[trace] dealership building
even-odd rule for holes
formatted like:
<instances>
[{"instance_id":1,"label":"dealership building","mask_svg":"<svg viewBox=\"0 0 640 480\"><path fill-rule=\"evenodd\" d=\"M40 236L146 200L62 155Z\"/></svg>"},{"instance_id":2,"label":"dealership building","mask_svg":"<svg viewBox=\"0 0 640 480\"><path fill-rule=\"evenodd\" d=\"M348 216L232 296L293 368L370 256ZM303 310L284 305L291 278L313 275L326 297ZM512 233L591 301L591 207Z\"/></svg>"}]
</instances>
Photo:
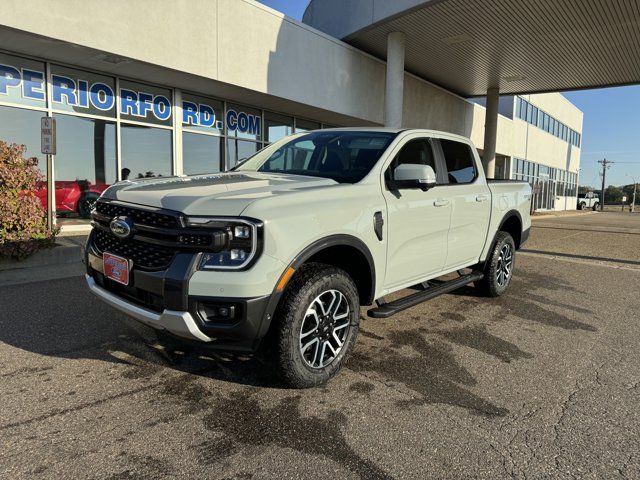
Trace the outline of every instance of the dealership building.
<instances>
[{"instance_id":1,"label":"dealership building","mask_svg":"<svg viewBox=\"0 0 640 480\"><path fill-rule=\"evenodd\" d=\"M617 71L618 78L608 78L616 65L603 65L586 75L591 63L603 62L595 46L589 45L590 58L580 57L577 39L570 52L553 43L554 2L519 2L545 4L545 23L525 14L517 1L507 16L495 2L460 0L434 1L312 0L301 23L252 0L151 0L102 2L98 0L22 0L0 14L0 140L27 145L26 155L38 157L44 174L47 161L40 152L40 117L47 115L57 119L57 146L53 169L58 217L67 219L83 214L92 198L118 179L209 173L227 170L265 145L291 133L336 126L386 126L442 130L470 137L478 148L489 176L530 181L535 188L535 207L540 210L575 209L582 138L583 114L556 90L631 83L639 72ZM538 46L540 35L527 33L531 24L539 22L551 31ZM624 14L598 11L598 2L593 2L593 16ZM505 18L520 24L521 32L505 27Z\"/></svg>"}]
</instances>

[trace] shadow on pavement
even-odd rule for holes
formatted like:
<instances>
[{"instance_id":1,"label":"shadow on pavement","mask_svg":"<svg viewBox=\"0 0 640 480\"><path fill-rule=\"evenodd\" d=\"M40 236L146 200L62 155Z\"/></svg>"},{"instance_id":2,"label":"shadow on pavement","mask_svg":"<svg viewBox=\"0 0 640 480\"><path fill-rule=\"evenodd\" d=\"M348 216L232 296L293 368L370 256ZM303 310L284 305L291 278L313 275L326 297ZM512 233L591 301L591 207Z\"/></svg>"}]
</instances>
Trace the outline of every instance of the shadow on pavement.
<instances>
[{"instance_id":1,"label":"shadow on pavement","mask_svg":"<svg viewBox=\"0 0 640 480\"><path fill-rule=\"evenodd\" d=\"M248 385L275 385L271 367L257 357L223 355L159 337L153 329L143 326L105 305L90 294L82 277L71 278L6 287L2 289L2 315L0 319L0 341L20 349L47 356L74 359L93 359L132 366L121 374L127 378L140 378L152 375L162 368L169 368L180 371Z\"/></svg>"},{"instance_id":2,"label":"shadow on pavement","mask_svg":"<svg viewBox=\"0 0 640 480\"><path fill-rule=\"evenodd\" d=\"M640 265L640 261L628 260L605 257L592 256L588 255L583 255L564 253L542 250L537 250L523 249L522 252L528 253L549 255L568 258L590 260L609 262L616 263L632 265Z\"/></svg>"}]
</instances>

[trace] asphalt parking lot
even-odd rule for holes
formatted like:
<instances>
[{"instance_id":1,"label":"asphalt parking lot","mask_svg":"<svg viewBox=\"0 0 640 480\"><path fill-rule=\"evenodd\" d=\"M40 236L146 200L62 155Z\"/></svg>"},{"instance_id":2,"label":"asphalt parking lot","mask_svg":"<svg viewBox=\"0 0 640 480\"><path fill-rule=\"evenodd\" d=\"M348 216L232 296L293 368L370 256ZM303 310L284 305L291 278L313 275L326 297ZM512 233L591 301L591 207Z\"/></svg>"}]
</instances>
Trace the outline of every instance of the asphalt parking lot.
<instances>
[{"instance_id":1,"label":"asphalt parking lot","mask_svg":"<svg viewBox=\"0 0 640 480\"><path fill-rule=\"evenodd\" d=\"M293 478L640 478L640 215L599 213L568 217L536 218L530 242L517 258L517 274L509 294L499 299L480 298L470 286L385 320L364 319L357 346L347 368L326 387L300 392L276 387L266 365L249 358L230 359L193 350L162 349L152 332L130 321L90 296L80 277L0 287L0 478L59 478L148 479L184 477L227 479Z\"/></svg>"}]
</instances>

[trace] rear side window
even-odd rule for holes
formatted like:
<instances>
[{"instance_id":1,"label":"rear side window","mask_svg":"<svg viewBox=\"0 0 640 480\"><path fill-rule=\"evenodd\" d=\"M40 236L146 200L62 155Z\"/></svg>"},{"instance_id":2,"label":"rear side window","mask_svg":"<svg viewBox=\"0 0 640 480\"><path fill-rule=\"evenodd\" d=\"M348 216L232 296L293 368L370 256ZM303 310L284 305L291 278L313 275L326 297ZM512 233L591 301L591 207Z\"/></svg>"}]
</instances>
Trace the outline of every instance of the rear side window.
<instances>
[{"instance_id":1,"label":"rear side window","mask_svg":"<svg viewBox=\"0 0 640 480\"><path fill-rule=\"evenodd\" d=\"M444 139L440 139L441 146L443 151L448 173L448 179L451 184L462 184L471 183L476 179L477 175L474 159L471 148L468 144Z\"/></svg>"}]
</instances>

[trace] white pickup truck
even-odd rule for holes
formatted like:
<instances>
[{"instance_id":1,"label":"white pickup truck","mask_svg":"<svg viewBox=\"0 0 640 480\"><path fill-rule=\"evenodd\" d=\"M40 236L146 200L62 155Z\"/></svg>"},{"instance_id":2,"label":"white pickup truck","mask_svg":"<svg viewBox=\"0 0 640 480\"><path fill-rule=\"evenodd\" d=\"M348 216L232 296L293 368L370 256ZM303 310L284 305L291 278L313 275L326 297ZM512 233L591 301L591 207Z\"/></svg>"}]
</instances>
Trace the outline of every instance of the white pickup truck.
<instances>
[{"instance_id":1,"label":"white pickup truck","mask_svg":"<svg viewBox=\"0 0 640 480\"><path fill-rule=\"evenodd\" d=\"M222 174L123 181L105 190L92 212L93 228L86 247L87 282L91 291L107 303L151 327L211 348L239 352L256 352L261 346L272 355L285 384L299 388L321 384L336 374L352 350L358 333L361 306L370 304L369 317L384 318L472 282L488 296L501 296L513 279L515 251L529 238L531 186L524 182L486 180L476 149L467 138L429 130L330 129L292 135L267 147L229 172ZM418 284L423 288L386 304L384 296ZM428 281L457 271L459 277L432 285Z\"/></svg>"}]
</instances>

